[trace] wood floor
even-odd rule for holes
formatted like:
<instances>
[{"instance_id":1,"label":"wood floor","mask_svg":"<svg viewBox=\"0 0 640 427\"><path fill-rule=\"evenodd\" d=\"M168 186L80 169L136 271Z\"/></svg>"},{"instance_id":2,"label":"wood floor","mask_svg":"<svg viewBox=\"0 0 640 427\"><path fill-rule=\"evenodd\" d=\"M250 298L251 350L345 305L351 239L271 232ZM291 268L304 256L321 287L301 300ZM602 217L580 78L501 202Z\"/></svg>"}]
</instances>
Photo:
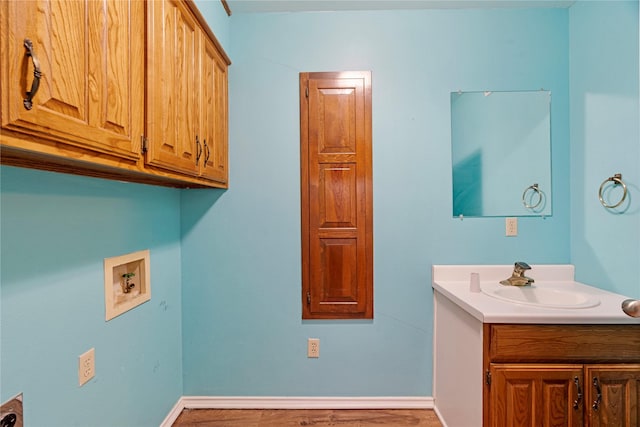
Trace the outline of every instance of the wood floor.
<instances>
[{"instance_id":1,"label":"wood floor","mask_svg":"<svg viewBox=\"0 0 640 427\"><path fill-rule=\"evenodd\" d=\"M366 410L288 410L274 409L262 410L230 409L185 409L174 423L172 427L284 427L307 426L319 427L330 426L353 427L368 427L389 426L400 427L405 426L428 427L442 427L434 411L422 409Z\"/></svg>"}]
</instances>

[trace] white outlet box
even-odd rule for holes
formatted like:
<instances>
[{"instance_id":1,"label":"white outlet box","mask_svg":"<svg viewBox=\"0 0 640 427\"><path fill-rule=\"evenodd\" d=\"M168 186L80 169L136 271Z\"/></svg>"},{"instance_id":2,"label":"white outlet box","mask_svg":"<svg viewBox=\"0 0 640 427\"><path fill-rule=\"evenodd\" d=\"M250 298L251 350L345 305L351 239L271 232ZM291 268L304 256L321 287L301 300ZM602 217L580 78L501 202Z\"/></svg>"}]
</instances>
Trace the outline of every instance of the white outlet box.
<instances>
[{"instance_id":1,"label":"white outlet box","mask_svg":"<svg viewBox=\"0 0 640 427\"><path fill-rule=\"evenodd\" d=\"M319 339L315 338L309 338L308 341L308 349L307 356L310 358L319 358Z\"/></svg>"},{"instance_id":2,"label":"white outlet box","mask_svg":"<svg viewBox=\"0 0 640 427\"><path fill-rule=\"evenodd\" d=\"M79 385L82 386L92 378L95 376L95 349L91 347L91 349L79 356L78 376L79 380Z\"/></svg>"},{"instance_id":3,"label":"white outlet box","mask_svg":"<svg viewBox=\"0 0 640 427\"><path fill-rule=\"evenodd\" d=\"M513 236L517 236L518 234L518 225L517 218L515 217L509 217L505 219L506 236L512 237Z\"/></svg>"}]
</instances>

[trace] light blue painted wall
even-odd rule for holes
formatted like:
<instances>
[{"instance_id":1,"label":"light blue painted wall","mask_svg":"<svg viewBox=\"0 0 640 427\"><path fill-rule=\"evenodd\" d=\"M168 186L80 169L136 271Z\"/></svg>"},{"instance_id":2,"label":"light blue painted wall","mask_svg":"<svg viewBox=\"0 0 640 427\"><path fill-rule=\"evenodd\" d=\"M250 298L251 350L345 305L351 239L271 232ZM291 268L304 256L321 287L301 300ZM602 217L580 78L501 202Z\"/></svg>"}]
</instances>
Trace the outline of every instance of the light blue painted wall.
<instances>
[{"instance_id":1,"label":"light blue painted wall","mask_svg":"<svg viewBox=\"0 0 640 427\"><path fill-rule=\"evenodd\" d=\"M218 3L196 2L234 62L230 69L230 132L231 190L183 191L1 167L0 396L3 401L22 390L29 425L124 426L157 426L181 394L240 395L431 395L431 265L442 263L509 263L518 258L533 263L575 262L581 280L632 295L640 264L638 196L638 4L577 4L568 10L450 11L236 15L226 19ZM298 72L365 68L373 71L374 133L375 320L371 322L301 322L300 304ZM521 218L519 238L505 238L502 219L451 219L448 93L453 90L534 89L541 87L553 91L553 218ZM153 300L110 322L104 322L102 259L150 247L152 251ZM623 216L604 212L597 202L597 188L603 178L622 171L635 203ZM92 346L97 350L97 377L85 386L77 387L77 356ZM321 337L321 359L309 361L305 356L307 337Z\"/></svg>"},{"instance_id":2,"label":"light blue painted wall","mask_svg":"<svg viewBox=\"0 0 640 427\"><path fill-rule=\"evenodd\" d=\"M222 5L220 0L195 0L195 3L198 9L207 22L210 28L213 32L216 38L224 48L227 54L230 55L229 48L230 27L229 19Z\"/></svg>"},{"instance_id":3,"label":"light blue painted wall","mask_svg":"<svg viewBox=\"0 0 640 427\"><path fill-rule=\"evenodd\" d=\"M640 142L638 1L626 1L600 2L580 1L570 8L571 156L571 260L576 266L576 273L579 280L635 298L640 298L640 185ZM602 207L598 199L598 191L603 180L619 172L629 189L628 203L622 204L621 209L609 210ZM620 197L620 192L611 196Z\"/></svg>"},{"instance_id":4,"label":"light blue painted wall","mask_svg":"<svg viewBox=\"0 0 640 427\"><path fill-rule=\"evenodd\" d=\"M568 10L530 10L458 10L245 14L231 16L230 37L233 64L230 69L230 190L211 193L187 192L182 196L183 257L184 392L188 395L228 395L431 396L432 368L432 264L455 263L568 263L569 255ZM374 249L375 320L301 322L300 257L300 193L298 75L302 71L372 70L373 89ZM504 238L504 218L452 219L449 92L459 90L528 90L543 88L553 91L553 216L546 219L520 218L518 238ZM317 337L321 340L320 359L306 359L306 338Z\"/></svg>"},{"instance_id":5,"label":"light blue painted wall","mask_svg":"<svg viewBox=\"0 0 640 427\"><path fill-rule=\"evenodd\" d=\"M181 309L180 278L180 194L177 190L15 168L3 166L1 170L1 254L0 319L1 331L0 384L1 402L23 391L25 426L68 427L158 426L182 394ZM150 301L105 323L103 259L150 248L152 297ZM93 347L96 352L96 376L82 387L78 387L78 356Z\"/></svg>"}]
</instances>

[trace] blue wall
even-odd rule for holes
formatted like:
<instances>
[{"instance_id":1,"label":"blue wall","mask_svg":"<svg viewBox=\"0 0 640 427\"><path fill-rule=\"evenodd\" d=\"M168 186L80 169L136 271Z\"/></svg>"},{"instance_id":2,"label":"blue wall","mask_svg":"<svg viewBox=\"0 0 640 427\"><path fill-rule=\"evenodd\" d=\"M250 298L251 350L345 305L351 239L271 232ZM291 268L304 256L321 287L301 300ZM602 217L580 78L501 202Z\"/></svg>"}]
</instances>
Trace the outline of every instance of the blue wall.
<instances>
[{"instance_id":1,"label":"blue wall","mask_svg":"<svg viewBox=\"0 0 640 427\"><path fill-rule=\"evenodd\" d=\"M25 426L67 427L158 426L182 394L180 225L180 192L176 190L7 167L2 166L1 170L1 285L0 289L1 359L1 398L3 402L20 392L24 393ZM150 248L152 300L105 323L103 259ZM82 387L78 387L78 356L93 347L96 352L96 376Z\"/></svg>"},{"instance_id":2,"label":"blue wall","mask_svg":"<svg viewBox=\"0 0 640 427\"><path fill-rule=\"evenodd\" d=\"M431 264L447 263L511 263L518 258L533 263L576 263L578 279L639 298L640 252L640 164L638 94L638 2L579 2L567 10L447 10L235 15L228 19L217 1L198 0L198 6L234 62L230 69L230 190L177 190L1 167L0 396L3 401L23 391L28 425L158 426L180 395L431 396L432 336ZM375 318L372 322L302 322L300 303L300 224L298 72L345 69L373 71ZM541 89L552 90L553 217L520 219L518 238L504 238L504 220L499 218L451 219L449 91ZM152 301L105 323L102 259L147 248L151 250ZM603 210L596 197L601 180L620 171L631 190L631 204L622 215ZM96 348L96 378L83 387L77 387L77 356L92 347ZM321 338L321 358L306 359L306 338Z\"/></svg>"},{"instance_id":3,"label":"blue wall","mask_svg":"<svg viewBox=\"0 0 640 427\"><path fill-rule=\"evenodd\" d=\"M431 265L443 263L511 263L519 259L534 263L569 263L568 11L564 9L534 10L451 10L251 14L231 15L230 38L233 63L230 69L230 190L214 194L183 193L183 271L184 391L186 395L431 396L432 366L432 316ZM300 212L298 75L301 71L372 70L373 89L374 253L375 319L371 322L301 321ZM521 218L518 238L504 238L504 218L456 219L451 217L450 91L460 90L533 90L541 88L551 90L553 98L553 216L549 218ZM317 337L321 340L320 359L306 359L306 338Z\"/></svg>"},{"instance_id":4,"label":"blue wall","mask_svg":"<svg viewBox=\"0 0 640 427\"><path fill-rule=\"evenodd\" d=\"M576 273L579 280L640 299L640 187L639 60L638 1L618 2L579 2L570 8L571 156L571 260L576 266ZM619 172L629 191L628 200L618 209L604 209L598 199L598 191L602 181ZM610 204L615 203L621 196L621 192L614 192Z\"/></svg>"}]
</instances>

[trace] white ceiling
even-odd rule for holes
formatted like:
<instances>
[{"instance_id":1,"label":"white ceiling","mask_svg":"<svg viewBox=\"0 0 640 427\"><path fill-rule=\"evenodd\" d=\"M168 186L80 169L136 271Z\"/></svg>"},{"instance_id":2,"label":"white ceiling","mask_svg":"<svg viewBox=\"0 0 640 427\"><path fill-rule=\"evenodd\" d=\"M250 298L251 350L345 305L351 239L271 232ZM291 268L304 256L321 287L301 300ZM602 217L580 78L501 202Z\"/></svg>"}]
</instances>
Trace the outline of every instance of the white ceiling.
<instances>
[{"instance_id":1,"label":"white ceiling","mask_svg":"<svg viewBox=\"0 0 640 427\"><path fill-rule=\"evenodd\" d=\"M365 10L395 10L428 9L457 9L480 8L568 8L576 1L548 0L228 0L232 13L254 13L287 12L330 11Z\"/></svg>"}]
</instances>

